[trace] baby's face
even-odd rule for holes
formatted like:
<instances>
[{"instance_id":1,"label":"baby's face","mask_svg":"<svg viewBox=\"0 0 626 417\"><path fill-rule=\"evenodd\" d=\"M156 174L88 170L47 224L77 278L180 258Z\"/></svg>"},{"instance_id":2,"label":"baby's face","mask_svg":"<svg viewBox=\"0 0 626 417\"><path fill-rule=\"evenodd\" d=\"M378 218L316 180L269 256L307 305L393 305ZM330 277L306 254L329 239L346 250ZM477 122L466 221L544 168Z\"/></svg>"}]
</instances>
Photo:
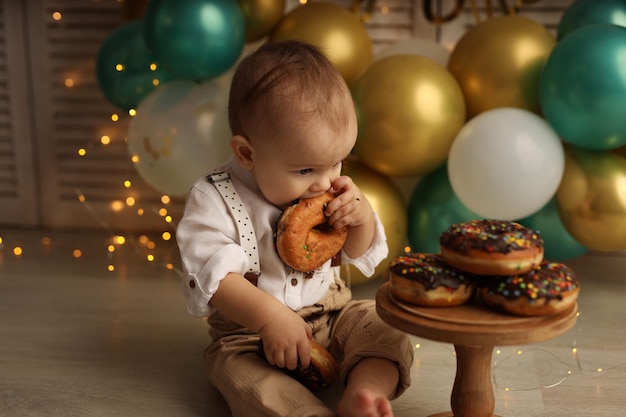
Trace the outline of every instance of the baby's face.
<instances>
[{"instance_id":1,"label":"baby's face","mask_svg":"<svg viewBox=\"0 0 626 417\"><path fill-rule=\"evenodd\" d=\"M256 142L253 146L254 165L252 172L261 191L267 200L279 207L283 207L298 199L314 197L330 189L332 182L340 176L342 162L349 154L355 144L357 133L356 119L339 129L332 130L322 123L310 121L289 132L281 132L276 137Z\"/></svg>"}]
</instances>

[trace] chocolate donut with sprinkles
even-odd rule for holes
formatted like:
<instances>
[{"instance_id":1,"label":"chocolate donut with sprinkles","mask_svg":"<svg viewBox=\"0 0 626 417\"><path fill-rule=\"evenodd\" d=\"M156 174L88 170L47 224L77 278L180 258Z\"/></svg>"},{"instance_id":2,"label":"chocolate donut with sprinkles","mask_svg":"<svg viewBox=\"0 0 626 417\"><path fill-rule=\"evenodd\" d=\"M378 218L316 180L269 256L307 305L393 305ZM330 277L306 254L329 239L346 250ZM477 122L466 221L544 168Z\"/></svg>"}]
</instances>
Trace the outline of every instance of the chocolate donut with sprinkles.
<instances>
[{"instance_id":1,"label":"chocolate donut with sprinkles","mask_svg":"<svg viewBox=\"0 0 626 417\"><path fill-rule=\"evenodd\" d=\"M528 273L494 278L479 281L479 298L489 306L519 316L544 316L557 314L570 309L577 299L580 288L579 282L573 271L564 264L544 260L539 266Z\"/></svg>"},{"instance_id":2,"label":"chocolate donut with sprinkles","mask_svg":"<svg viewBox=\"0 0 626 417\"><path fill-rule=\"evenodd\" d=\"M462 270L480 275L510 275L527 273L537 266L542 262L544 254L543 240L538 231L530 229L516 222L497 220L474 220L469 222L453 224L440 235L439 241L443 260L450 265Z\"/></svg>"},{"instance_id":3,"label":"chocolate donut with sprinkles","mask_svg":"<svg viewBox=\"0 0 626 417\"><path fill-rule=\"evenodd\" d=\"M389 280L391 293L399 299L414 305L432 307L445 307L454 306L466 303L471 300L475 290L475 279L473 275L456 269L444 263L438 254L420 253L412 253L400 256L391 261L389 268Z\"/></svg>"}]
</instances>

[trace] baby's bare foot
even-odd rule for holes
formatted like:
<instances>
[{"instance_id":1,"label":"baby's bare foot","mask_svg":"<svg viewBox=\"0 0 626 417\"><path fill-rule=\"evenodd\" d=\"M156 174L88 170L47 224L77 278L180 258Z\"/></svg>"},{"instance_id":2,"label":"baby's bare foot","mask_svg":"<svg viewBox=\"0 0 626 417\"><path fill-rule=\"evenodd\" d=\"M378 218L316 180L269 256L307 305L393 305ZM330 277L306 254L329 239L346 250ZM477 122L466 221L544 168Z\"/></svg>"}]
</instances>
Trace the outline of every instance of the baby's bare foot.
<instances>
[{"instance_id":1,"label":"baby's bare foot","mask_svg":"<svg viewBox=\"0 0 626 417\"><path fill-rule=\"evenodd\" d=\"M367 389L362 389L350 397L343 397L339 404L337 411L339 417L393 417L393 414L391 404L387 397L378 395L372 391Z\"/></svg>"}]
</instances>

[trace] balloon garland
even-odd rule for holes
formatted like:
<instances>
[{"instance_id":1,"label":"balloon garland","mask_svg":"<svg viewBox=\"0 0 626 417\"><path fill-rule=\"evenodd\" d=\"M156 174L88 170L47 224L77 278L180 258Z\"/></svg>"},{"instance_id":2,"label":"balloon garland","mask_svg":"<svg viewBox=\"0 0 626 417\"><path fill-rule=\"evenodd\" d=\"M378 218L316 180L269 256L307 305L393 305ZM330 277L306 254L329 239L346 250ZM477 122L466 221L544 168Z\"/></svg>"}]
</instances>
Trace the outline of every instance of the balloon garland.
<instances>
[{"instance_id":1,"label":"balloon garland","mask_svg":"<svg viewBox=\"0 0 626 417\"><path fill-rule=\"evenodd\" d=\"M383 177L421 176L408 205L409 240L416 248L432 246L438 220L472 216L520 219L547 233L558 259L577 256L589 249L604 251L626 250L626 232L612 211L626 212L618 197L623 192L626 128L623 110L626 106L626 74L618 62L618 46L626 43L626 22L619 19L626 14L624 1L575 0L563 14L556 39L542 24L518 14L524 6L538 0L484 1L480 8L477 0L455 1L450 11L437 10L432 0L423 0L423 16L434 25L447 24L466 10L473 15L475 23L450 51L435 42L417 38L398 41L374 57L370 38L365 25L376 11L376 0L354 0L348 8L326 1L311 1L285 12L285 1L243 0L150 0L142 18L133 23L135 33L140 25L145 46L141 54L131 54L136 61L139 55L163 73L158 82L140 89L139 78L153 82L154 69L137 77L101 77L100 84L106 98L123 110L136 109L147 114L132 121L128 150L141 161L137 167L144 179L156 189L179 195L192 175L180 180L161 169L178 149L173 166L181 166L181 161L194 160L189 153L204 140L206 163L217 163L229 135L226 123L211 107L225 99L220 85L227 85L227 75L250 42L271 42L298 37L323 48L351 87L359 118L359 136L354 156L360 165ZM215 86L203 119L215 127L207 137L195 134L157 144L149 109L151 95L162 96L168 84L184 82ZM99 50L101 73L108 72L120 51L131 47L114 31ZM195 12L208 3L215 7L222 22L230 22L228 34L200 24ZM178 126L195 123L174 111L159 117L160 122ZM172 108L193 106L180 95L170 94L168 100ZM485 186L486 179L515 181L515 194L504 184ZM203 38L192 55L186 45L192 36ZM511 172L525 168L534 163L536 170L515 177ZM596 184L595 193L577 186L582 180ZM176 29L164 36L162 30L168 18ZM594 207L576 205L597 198ZM329 39L337 36L345 40L341 46ZM370 181L375 174L361 175L361 182ZM429 98L413 101L418 91ZM119 45L115 54L106 44ZM495 167L490 161L503 162Z\"/></svg>"}]
</instances>

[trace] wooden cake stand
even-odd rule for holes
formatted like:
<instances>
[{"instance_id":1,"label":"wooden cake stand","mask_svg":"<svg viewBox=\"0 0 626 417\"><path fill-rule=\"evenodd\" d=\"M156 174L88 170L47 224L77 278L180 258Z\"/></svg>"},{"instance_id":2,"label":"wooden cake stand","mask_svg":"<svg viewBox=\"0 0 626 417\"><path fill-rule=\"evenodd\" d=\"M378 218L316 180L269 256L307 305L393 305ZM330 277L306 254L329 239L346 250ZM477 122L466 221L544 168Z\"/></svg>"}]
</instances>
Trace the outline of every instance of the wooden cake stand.
<instances>
[{"instance_id":1,"label":"wooden cake stand","mask_svg":"<svg viewBox=\"0 0 626 417\"><path fill-rule=\"evenodd\" d=\"M495 402L491 379L491 360L494 346L517 345L539 342L562 335L575 325L577 316L577 306L557 315L540 317L520 317L503 314L488 308L477 302L459 306L442 308L413 306L395 298L391 292L389 283L384 283L376 293L376 310L383 320L393 327L417 336L437 341L451 343L455 346L457 365L456 374L451 396L451 412L438 413L430 417L494 417Z\"/></svg>"}]
</instances>

